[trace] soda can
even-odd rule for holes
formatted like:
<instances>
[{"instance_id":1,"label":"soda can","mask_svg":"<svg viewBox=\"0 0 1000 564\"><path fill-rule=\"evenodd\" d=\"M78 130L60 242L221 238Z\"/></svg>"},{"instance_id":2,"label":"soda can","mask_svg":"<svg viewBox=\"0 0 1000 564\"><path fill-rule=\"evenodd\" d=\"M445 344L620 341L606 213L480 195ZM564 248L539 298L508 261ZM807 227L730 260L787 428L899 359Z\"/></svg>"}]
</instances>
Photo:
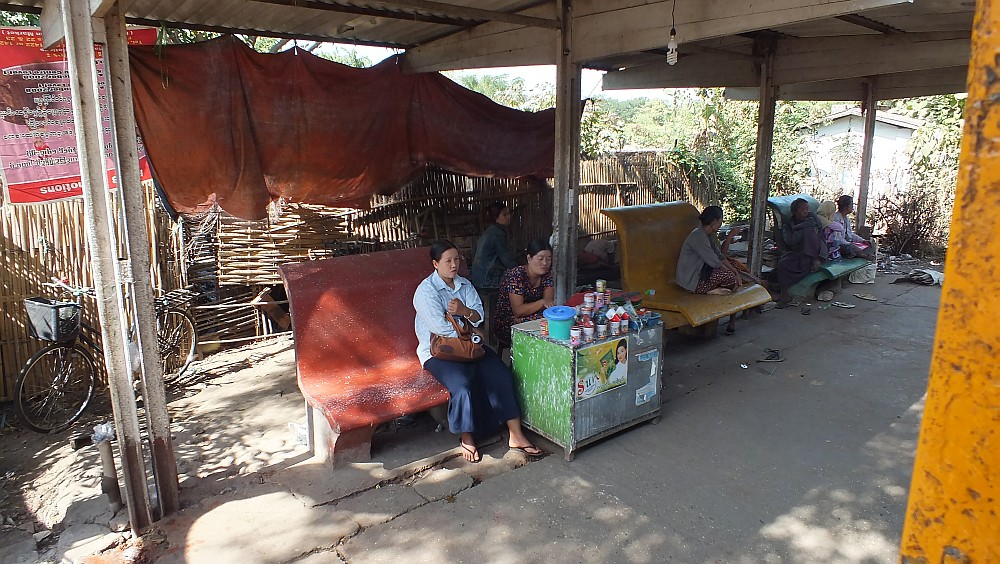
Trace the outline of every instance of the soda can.
<instances>
[{"instance_id":1,"label":"soda can","mask_svg":"<svg viewBox=\"0 0 1000 564\"><path fill-rule=\"evenodd\" d=\"M547 319L543 318L539 320L540 336L548 336L549 333L548 328L548 323Z\"/></svg>"},{"instance_id":2,"label":"soda can","mask_svg":"<svg viewBox=\"0 0 1000 564\"><path fill-rule=\"evenodd\" d=\"M570 340L571 346L575 347L581 345L581 339L582 331L580 326L575 325L570 328Z\"/></svg>"},{"instance_id":3,"label":"soda can","mask_svg":"<svg viewBox=\"0 0 1000 564\"><path fill-rule=\"evenodd\" d=\"M595 311L601 309L605 305L604 296L604 292L595 293L595 302L594 307Z\"/></svg>"},{"instance_id":4,"label":"soda can","mask_svg":"<svg viewBox=\"0 0 1000 564\"><path fill-rule=\"evenodd\" d=\"M618 336L620 333L620 321L611 320L609 323L609 331L611 336Z\"/></svg>"},{"instance_id":5,"label":"soda can","mask_svg":"<svg viewBox=\"0 0 1000 564\"><path fill-rule=\"evenodd\" d=\"M593 308L595 303L595 292L588 292L584 294L584 306L587 307Z\"/></svg>"},{"instance_id":6,"label":"soda can","mask_svg":"<svg viewBox=\"0 0 1000 564\"><path fill-rule=\"evenodd\" d=\"M596 291L598 292L602 292L603 293L606 289L607 281L603 279L597 279L595 282Z\"/></svg>"},{"instance_id":7,"label":"soda can","mask_svg":"<svg viewBox=\"0 0 1000 564\"><path fill-rule=\"evenodd\" d=\"M595 329L593 326L584 326L582 335L583 337L583 342L588 343L594 341Z\"/></svg>"},{"instance_id":8,"label":"soda can","mask_svg":"<svg viewBox=\"0 0 1000 564\"><path fill-rule=\"evenodd\" d=\"M605 324L597 324L597 339L605 339L608 335L608 326Z\"/></svg>"}]
</instances>

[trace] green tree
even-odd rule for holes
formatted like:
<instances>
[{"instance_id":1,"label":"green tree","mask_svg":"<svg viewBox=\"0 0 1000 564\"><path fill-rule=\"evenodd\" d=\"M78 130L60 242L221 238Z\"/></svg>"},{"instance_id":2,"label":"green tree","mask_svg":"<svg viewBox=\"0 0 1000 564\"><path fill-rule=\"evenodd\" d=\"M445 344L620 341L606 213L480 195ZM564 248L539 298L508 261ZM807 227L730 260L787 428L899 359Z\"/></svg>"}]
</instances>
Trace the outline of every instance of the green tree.
<instances>
[{"instance_id":1,"label":"green tree","mask_svg":"<svg viewBox=\"0 0 1000 564\"><path fill-rule=\"evenodd\" d=\"M526 92L524 79L519 77L513 78L505 74L498 75L484 74L445 74L466 88L484 95L497 103L516 109L524 109L529 99L528 93Z\"/></svg>"},{"instance_id":2,"label":"green tree","mask_svg":"<svg viewBox=\"0 0 1000 564\"><path fill-rule=\"evenodd\" d=\"M39 27L39 16L35 14L10 11L0 11L0 26L7 27L19 27L30 26Z\"/></svg>"}]
</instances>

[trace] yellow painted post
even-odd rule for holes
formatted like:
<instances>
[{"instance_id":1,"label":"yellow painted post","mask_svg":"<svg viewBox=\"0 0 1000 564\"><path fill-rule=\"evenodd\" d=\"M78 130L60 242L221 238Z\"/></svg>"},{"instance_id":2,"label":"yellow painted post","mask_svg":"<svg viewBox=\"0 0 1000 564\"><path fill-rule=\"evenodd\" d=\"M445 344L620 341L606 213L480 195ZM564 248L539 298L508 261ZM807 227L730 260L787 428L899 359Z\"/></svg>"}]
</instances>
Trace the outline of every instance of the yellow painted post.
<instances>
[{"instance_id":1,"label":"yellow painted post","mask_svg":"<svg viewBox=\"0 0 1000 564\"><path fill-rule=\"evenodd\" d=\"M1000 0L979 0L973 31L966 118L952 228L925 411L919 439L901 547L901 563L1000 563L1000 124Z\"/></svg>"}]
</instances>

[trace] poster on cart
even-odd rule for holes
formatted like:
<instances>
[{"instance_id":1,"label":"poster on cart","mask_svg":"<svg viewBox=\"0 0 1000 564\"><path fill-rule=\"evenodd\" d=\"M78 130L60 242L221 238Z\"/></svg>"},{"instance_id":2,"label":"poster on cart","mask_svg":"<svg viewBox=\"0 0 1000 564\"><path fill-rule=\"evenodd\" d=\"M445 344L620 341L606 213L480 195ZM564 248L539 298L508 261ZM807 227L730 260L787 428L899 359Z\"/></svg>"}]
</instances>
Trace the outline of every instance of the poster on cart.
<instances>
[{"instance_id":1,"label":"poster on cart","mask_svg":"<svg viewBox=\"0 0 1000 564\"><path fill-rule=\"evenodd\" d=\"M41 30L33 28L0 28L0 166L4 189L4 203L23 204L40 203L81 196L82 190L73 115L68 66L64 49L42 50ZM112 189L117 185L113 158L110 116L105 80L102 47L95 44L95 51L104 138L105 166ZM153 28L137 28L128 30L128 44L155 44L157 31ZM139 153L142 181L150 178L148 162L140 139Z\"/></svg>"},{"instance_id":2,"label":"poster on cart","mask_svg":"<svg viewBox=\"0 0 1000 564\"><path fill-rule=\"evenodd\" d=\"M577 349L576 355L576 373L575 400L579 401L587 399L625 384L627 380L629 358L628 339L624 337Z\"/></svg>"}]
</instances>

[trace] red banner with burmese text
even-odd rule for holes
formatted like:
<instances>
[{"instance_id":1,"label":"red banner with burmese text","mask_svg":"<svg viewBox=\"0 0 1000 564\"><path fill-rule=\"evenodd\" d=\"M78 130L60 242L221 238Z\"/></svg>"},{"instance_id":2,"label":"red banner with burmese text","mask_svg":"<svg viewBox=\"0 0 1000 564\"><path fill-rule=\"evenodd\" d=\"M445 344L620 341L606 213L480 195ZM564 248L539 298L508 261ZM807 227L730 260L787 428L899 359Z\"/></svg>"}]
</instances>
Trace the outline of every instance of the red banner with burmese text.
<instances>
[{"instance_id":1,"label":"red banner with burmese text","mask_svg":"<svg viewBox=\"0 0 1000 564\"><path fill-rule=\"evenodd\" d=\"M65 49L42 50L41 30L34 28L0 28L0 164L4 189L4 203L24 204L39 203L81 196L82 190L70 90L70 80ZM100 103L103 118L105 166L111 188L117 187L112 147L112 138L104 70L102 46L95 45ZM155 44L157 32L155 28L137 28L128 30L128 44ZM143 181L150 177L146 155L140 138L139 143L140 167Z\"/></svg>"}]
</instances>

